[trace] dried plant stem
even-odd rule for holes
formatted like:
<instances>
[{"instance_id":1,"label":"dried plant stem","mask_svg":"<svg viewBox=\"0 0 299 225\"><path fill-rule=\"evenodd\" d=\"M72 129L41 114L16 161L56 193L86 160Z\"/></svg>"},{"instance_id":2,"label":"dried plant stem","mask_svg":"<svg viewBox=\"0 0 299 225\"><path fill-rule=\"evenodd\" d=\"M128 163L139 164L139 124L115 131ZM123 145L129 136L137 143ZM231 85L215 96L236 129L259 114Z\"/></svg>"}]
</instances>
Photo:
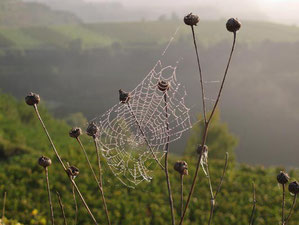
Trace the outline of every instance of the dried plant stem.
<instances>
[{"instance_id":1,"label":"dried plant stem","mask_svg":"<svg viewBox=\"0 0 299 225\"><path fill-rule=\"evenodd\" d=\"M256 192L255 185L253 182L253 206L251 215L250 220L250 221L249 225L253 225L254 223L254 215L256 208Z\"/></svg>"},{"instance_id":2,"label":"dried plant stem","mask_svg":"<svg viewBox=\"0 0 299 225\"><path fill-rule=\"evenodd\" d=\"M291 216L296 204L297 194L295 194L293 198L293 202L289 213L286 219L285 218L285 222L284 225L287 225L287 223L289 220Z\"/></svg>"},{"instance_id":3,"label":"dried plant stem","mask_svg":"<svg viewBox=\"0 0 299 225\"><path fill-rule=\"evenodd\" d=\"M61 210L64 221L64 225L67 225L67 222L64 210L64 208L60 195L58 191L56 192L59 202L59 203Z\"/></svg>"},{"instance_id":4,"label":"dried plant stem","mask_svg":"<svg viewBox=\"0 0 299 225\"><path fill-rule=\"evenodd\" d=\"M48 173L48 169L47 167L43 168L45 169L45 174L47 187L48 197L49 205L50 209L51 221L52 225L54 225L54 215L52 202L51 198L51 194L49 182Z\"/></svg>"},{"instance_id":5,"label":"dried plant stem","mask_svg":"<svg viewBox=\"0 0 299 225\"><path fill-rule=\"evenodd\" d=\"M285 201L285 184L282 184L282 210L281 215L282 225L284 225L284 215Z\"/></svg>"},{"instance_id":6,"label":"dried plant stem","mask_svg":"<svg viewBox=\"0 0 299 225\"><path fill-rule=\"evenodd\" d=\"M180 179L180 183L181 183L180 187L181 199L181 204L180 217L182 217L183 212L184 208L184 204L183 193L183 180L184 176L185 175L181 174Z\"/></svg>"},{"instance_id":7,"label":"dried plant stem","mask_svg":"<svg viewBox=\"0 0 299 225\"><path fill-rule=\"evenodd\" d=\"M60 156L57 151L55 146L52 140L44 123L40 115L36 104L34 104L34 109L37 116L46 134L51 145L58 160L62 166L68 176L67 171L66 167L63 162ZM96 225L98 225L98 224L95 218L89 208L87 204L78 187L73 179L69 176L67 177L69 177L71 183L72 183L76 190L86 209L88 213L91 217L93 221Z\"/></svg>"},{"instance_id":8,"label":"dried plant stem","mask_svg":"<svg viewBox=\"0 0 299 225\"><path fill-rule=\"evenodd\" d=\"M5 191L4 193L3 201L2 214L2 220L3 220L5 216L5 212L6 200L7 193Z\"/></svg>"},{"instance_id":9,"label":"dried plant stem","mask_svg":"<svg viewBox=\"0 0 299 225\"><path fill-rule=\"evenodd\" d=\"M110 218L109 219L109 214L106 203L104 195L103 189L100 183L90 162L89 158L83 145L80 139L79 138L78 136L76 139L80 146L83 151L84 154L87 162L91 171L92 171L93 176L96 182L102 198L104 209L106 216L107 221L109 225L111 225Z\"/></svg>"},{"instance_id":10,"label":"dried plant stem","mask_svg":"<svg viewBox=\"0 0 299 225\"><path fill-rule=\"evenodd\" d=\"M201 88L202 99L203 109L204 122L206 123L207 121L206 112L205 97L205 93L204 89L202 73L201 68L199 56L198 51L198 49L195 36L194 28L193 24L191 27L193 38L194 46L196 53L198 67L200 80Z\"/></svg>"},{"instance_id":11,"label":"dried plant stem","mask_svg":"<svg viewBox=\"0 0 299 225\"><path fill-rule=\"evenodd\" d=\"M206 140L207 138L209 125L216 109L218 105L222 92L226 78L228 70L231 60L234 51L236 40L236 32L234 32L233 42L229 58L224 74L223 78L217 97L216 101L214 105L211 113L208 120L204 124L204 131L203 133L201 145L203 146L206 144ZM184 210L183 214L181 218L180 225L182 225L185 215L190 203L191 198L193 194L199 170L203 152L200 155L199 153L198 161L197 163L195 172L192 183L189 193Z\"/></svg>"},{"instance_id":12,"label":"dried plant stem","mask_svg":"<svg viewBox=\"0 0 299 225\"><path fill-rule=\"evenodd\" d=\"M215 200L213 192L212 184L209 170L208 161L207 159L206 164L206 169L207 175L209 186L211 200L210 201L211 205L210 210L210 214L208 224L209 225L211 224L213 214L215 205Z\"/></svg>"},{"instance_id":13,"label":"dried plant stem","mask_svg":"<svg viewBox=\"0 0 299 225\"><path fill-rule=\"evenodd\" d=\"M75 217L74 224L77 225L78 211L78 207L75 193L75 189L73 185L72 186L72 190L73 198L75 205Z\"/></svg>"},{"instance_id":14,"label":"dried plant stem","mask_svg":"<svg viewBox=\"0 0 299 225\"><path fill-rule=\"evenodd\" d=\"M97 143L96 142L96 138L93 138L94 140L95 147L96 149L98 165L99 173L99 184L101 187L101 194L104 207L104 208L106 215L108 223L110 224L109 212L107 206L105 197L103 187L102 174L102 170L100 158L100 154Z\"/></svg>"},{"instance_id":15,"label":"dried plant stem","mask_svg":"<svg viewBox=\"0 0 299 225\"><path fill-rule=\"evenodd\" d=\"M162 164L160 163L155 154L145 134L136 116L133 111L129 102L128 101L127 105L130 111L130 112L134 118L138 128L144 139L154 158L157 163L161 168L162 169L164 170L164 168Z\"/></svg>"},{"instance_id":16,"label":"dried plant stem","mask_svg":"<svg viewBox=\"0 0 299 225\"><path fill-rule=\"evenodd\" d=\"M168 162L169 144L169 138L170 140L169 131L168 114L167 99L167 95L168 94L164 93L165 112L166 122L167 140L167 142L165 148L165 163L164 168L167 185L169 198L169 202L171 213L172 221L172 225L176 224L175 223L174 209L172 192L171 190L171 186L169 177L168 166Z\"/></svg>"}]
</instances>

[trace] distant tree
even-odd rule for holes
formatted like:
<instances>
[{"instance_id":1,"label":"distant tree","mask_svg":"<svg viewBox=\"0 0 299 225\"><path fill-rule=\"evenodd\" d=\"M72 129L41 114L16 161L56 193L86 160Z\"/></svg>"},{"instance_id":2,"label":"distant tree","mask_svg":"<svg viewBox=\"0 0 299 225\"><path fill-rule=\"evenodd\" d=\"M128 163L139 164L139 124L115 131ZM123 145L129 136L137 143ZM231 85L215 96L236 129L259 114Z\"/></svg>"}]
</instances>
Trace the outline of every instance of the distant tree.
<instances>
[{"instance_id":1,"label":"distant tree","mask_svg":"<svg viewBox=\"0 0 299 225\"><path fill-rule=\"evenodd\" d=\"M217 110L212 120L207 139L207 143L209 150L209 157L216 159L222 159L225 157L225 153L228 152L230 155L230 159L235 158L234 154L234 150L238 142L236 137L232 134L229 131L227 124L220 122L220 114ZM198 153L196 153L197 146L201 144L202 137L203 131L203 124L204 122L201 115L197 118L202 121L193 126L190 137L189 137L186 148L184 154L193 156Z\"/></svg>"}]
</instances>

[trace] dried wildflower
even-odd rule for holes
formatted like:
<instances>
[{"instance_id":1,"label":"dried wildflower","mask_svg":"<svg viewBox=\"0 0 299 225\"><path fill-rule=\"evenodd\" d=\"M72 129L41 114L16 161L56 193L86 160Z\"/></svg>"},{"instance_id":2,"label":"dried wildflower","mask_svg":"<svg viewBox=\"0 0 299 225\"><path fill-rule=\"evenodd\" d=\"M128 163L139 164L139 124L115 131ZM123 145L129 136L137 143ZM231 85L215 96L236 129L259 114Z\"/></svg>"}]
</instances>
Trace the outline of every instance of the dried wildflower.
<instances>
[{"instance_id":1,"label":"dried wildflower","mask_svg":"<svg viewBox=\"0 0 299 225\"><path fill-rule=\"evenodd\" d=\"M74 179L75 177L76 179L76 177L79 173L79 169L77 167L73 166L69 166L67 169L67 171L68 175Z\"/></svg>"},{"instance_id":2,"label":"dried wildflower","mask_svg":"<svg viewBox=\"0 0 299 225\"><path fill-rule=\"evenodd\" d=\"M291 182L288 187L289 192L295 195L299 193L299 183L296 181L292 182Z\"/></svg>"},{"instance_id":3,"label":"dried wildflower","mask_svg":"<svg viewBox=\"0 0 299 225\"><path fill-rule=\"evenodd\" d=\"M39 103L40 101L40 96L37 94L31 92L25 97L25 101L28 105L32 106Z\"/></svg>"},{"instance_id":4,"label":"dried wildflower","mask_svg":"<svg viewBox=\"0 0 299 225\"><path fill-rule=\"evenodd\" d=\"M129 93L125 92L121 89L119 91L119 98L120 102L125 103L126 103L130 100L130 96Z\"/></svg>"},{"instance_id":5,"label":"dried wildflower","mask_svg":"<svg viewBox=\"0 0 299 225\"><path fill-rule=\"evenodd\" d=\"M94 138L96 137L97 133L99 130L98 126L93 122L89 124L86 130L86 132L88 136L92 136Z\"/></svg>"},{"instance_id":6,"label":"dried wildflower","mask_svg":"<svg viewBox=\"0 0 299 225\"><path fill-rule=\"evenodd\" d=\"M169 83L165 81L160 81L157 86L158 86L158 89L163 92L167 91L169 88Z\"/></svg>"},{"instance_id":7,"label":"dried wildflower","mask_svg":"<svg viewBox=\"0 0 299 225\"><path fill-rule=\"evenodd\" d=\"M82 132L81 128L77 127L72 128L69 132L69 136L74 138L78 138L82 133Z\"/></svg>"},{"instance_id":8,"label":"dried wildflower","mask_svg":"<svg viewBox=\"0 0 299 225\"><path fill-rule=\"evenodd\" d=\"M41 156L38 160L38 164L43 167L45 168L51 165L52 163L51 159L44 156Z\"/></svg>"},{"instance_id":9,"label":"dried wildflower","mask_svg":"<svg viewBox=\"0 0 299 225\"><path fill-rule=\"evenodd\" d=\"M226 26L227 30L230 32L235 32L239 30L241 27L241 23L237 20L239 19L231 18L227 21Z\"/></svg>"},{"instance_id":10,"label":"dried wildflower","mask_svg":"<svg viewBox=\"0 0 299 225\"><path fill-rule=\"evenodd\" d=\"M174 169L179 173L182 175L188 175L188 164L184 161L177 161L174 165Z\"/></svg>"},{"instance_id":11,"label":"dried wildflower","mask_svg":"<svg viewBox=\"0 0 299 225\"><path fill-rule=\"evenodd\" d=\"M188 15L184 17L184 23L187 25L192 26L196 26L200 19L198 18L200 17L191 13L189 14Z\"/></svg>"},{"instance_id":12,"label":"dried wildflower","mask_svg":"<svg viewBox=\"0 0 299 225\"><path fill-rule=\"evenodd\" d=\"M288 182L290 178L289 175L283 171L279 171L281 172L277 175L277 179L278 183L283 184L289 183Z\"/></svg>"}]
</instances>

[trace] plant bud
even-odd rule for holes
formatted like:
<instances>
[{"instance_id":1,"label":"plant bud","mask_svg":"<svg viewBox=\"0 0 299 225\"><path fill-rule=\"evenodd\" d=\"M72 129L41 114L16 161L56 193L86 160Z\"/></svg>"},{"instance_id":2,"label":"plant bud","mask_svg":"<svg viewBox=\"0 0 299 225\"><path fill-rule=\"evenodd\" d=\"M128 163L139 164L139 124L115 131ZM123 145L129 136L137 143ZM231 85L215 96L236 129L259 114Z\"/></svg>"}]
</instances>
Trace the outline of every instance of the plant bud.
<instances>
[{"instance_id":1,"label":"plant bud","mask_svg":"<svg viewBox=\"0 0 299 225\"><path fill-rule=\"evenodd\" d=\"M38 160L38 164L43 167L45 168L51 165L52 163L51 159L44 156L41 156Z\"/></svg>"},{"instance_id":2,"label":"plant bud","mask_svg":"<svg viewBox=\"0 0 299 225\"><path fill-rule=\"evenodd\" d=\"M68 175L72 177L73 179L76 178L76 177L79 173L79 169L77 167L73 166L69 166L67 169L67 171Z\"/></svg>"},{"instance_id":3,"label":"plant bud","mask_svg":"<svg viewBox=\"0 0 299 225\"><path fill-rule=\"evenodd\" d=\"M121 103L126 103L130 100L130 96L129 93L125 92L121 89L119 91L119 99Z\"/></svg>"},{"instance_id":4,"label":"plant bud","mask_svg":"<svg viewBox=\"0 0 299 225\"><path fill-rule=\"evenodd\" d=\"M279 171L281 172L277 175L277 179L278 183L283 184L289 183L288 182L290 178L289 175L283 171Z\"/></svg>"},{"instance_id":5,"label":"plant bud","mask_svg":"<svg viewBox=\"0 0 299 225\"><path fill-rule=\"evenodd\" d=\"M92 136L94 138L96 137L97 133L99 130L98 126L93 122L89 124L86 130L86 132L88 136Z\"/></svg>"},{"instance_id":6,"label":"plant bud","mask_svg":"<svg viewBox=\"0 0 299 225\"><path fill-rule=\"evenodd\" d=\"M163 92L167 91L169 88L169 83L165 81L160 81L158 84L158 89Z\"/></svg>"},{"instance_id":7,"label":"plant bud","mask_svg":"<svg viewBox=\"0 0 299 225\"><path fill-rule=\"evenodd\" d=\"M28 105L32 106L39 103L40 101L40 96L37 94L31 92L25 97L25 101Z\"/></svg>"},{"instance_id":8,"label":"plant bud","mask_svg":"<svg viewBox=\"0 0 299 225\"><path fill-rule=\"evenodd\" d=\"M239 30L241 27L241 23L237 20L239 19L231 18L227 21L226 26L227 30L230 32L235 32Z\"/></svg>"},{"instance_id":9,"label":"plant bud","mask_svg":"<svg viewBox=\"0 0 299 225\"><path fill-rule=\"evenodd\" d=\"M209 146L205 145L204 146L202 149L202 145L199 145L197 149L197 153L199 154L203 154L203 155L208 152L208 147Z\"/></svg>"},{"instance_id":10,"label":"plant bud","mask_svg":"<svg viewBox=\"0 0 299 225\"><path fill-rule=\"evenodd\" d=\"M299 193L299 183L297 181L293 181L295 182L290 183L288 187L289 192L295 195Z\"/></svg>"},{"instance_id":11,"label":"plant bud","mask_svg":"<svg viewBox=\"0 0 299 225\"><path fill-rule=\"evenodd\" d=\"M188 175L188 164L184 161L177 161L174 165L174 169L179 173L182 175Z\"/></svg>"},{"instance_id":12,"label":"plant bud","mask_svg":"<svg viewBox=\"0 0 299 225\"><path fill-rule=\"evenodd\" d=\"M69 132L69 136L74 138L78 138L82 133L82 132L81 128L77 127L72 128Z\"/></svg>"},{"instance_id":13,"label":"plant bud","mask_svg":"<svg viewBox=\"0 0 299 225\"><path fill-rule=\"evenodd\" d=\"M187 25L192 26L196 26L200 19L198 18L200 17L191 13L189 14L188 15L184 17L184 23Z\"/></svg>"}]
</instances>

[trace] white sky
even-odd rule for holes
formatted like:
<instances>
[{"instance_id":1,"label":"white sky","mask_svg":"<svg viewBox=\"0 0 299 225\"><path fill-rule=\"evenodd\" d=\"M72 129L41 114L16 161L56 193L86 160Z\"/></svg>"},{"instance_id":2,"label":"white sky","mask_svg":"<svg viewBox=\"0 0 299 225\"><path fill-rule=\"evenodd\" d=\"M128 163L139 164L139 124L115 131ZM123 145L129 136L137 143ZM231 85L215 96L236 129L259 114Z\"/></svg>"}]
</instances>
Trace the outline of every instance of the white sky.
<instances>
[{"instance_id":1,"label":"white sky","mask_svg":"<svg viewBox=\"0 0 299 225\"><path fill-rule=\"evenodd\" d=\"M148 6L155 7L162 7L169 6L170 11L183 6L192 8L197 5L214 6L226 12L230 12L234 15L237 11L241 15L235 15L241 18L243 14L251 15L250 13L254 16L254 12L265 14L266 17L273 21L282 23L295 24L299 24L299 0L84 0L90 2L121 2L124 6L133 7L144 7Z\"/></svg>"}]
</instances>

